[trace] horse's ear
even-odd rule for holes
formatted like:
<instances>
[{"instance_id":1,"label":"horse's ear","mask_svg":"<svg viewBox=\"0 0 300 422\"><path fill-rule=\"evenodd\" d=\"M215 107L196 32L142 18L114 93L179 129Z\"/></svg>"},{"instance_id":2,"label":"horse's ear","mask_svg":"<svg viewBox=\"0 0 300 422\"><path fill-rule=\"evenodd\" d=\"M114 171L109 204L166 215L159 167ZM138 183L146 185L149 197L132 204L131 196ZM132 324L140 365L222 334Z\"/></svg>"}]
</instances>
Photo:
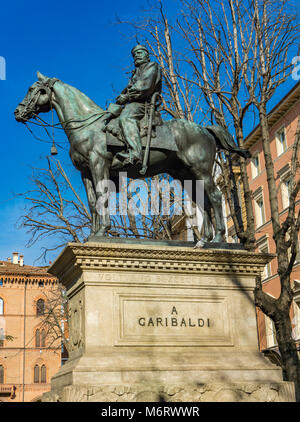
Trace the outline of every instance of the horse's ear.
<instances>
[{"instance_id":1,"label":"horse's ear","mask_svg":"<svg viewBox=\"0 0 300 422\"><path fill-rule=\"evenodd\" d=\"M47 77L43 75L43 74L38 71L37 72L37 76L40 81L44 81L47 80Z\"/></svg>"}]
</instances>

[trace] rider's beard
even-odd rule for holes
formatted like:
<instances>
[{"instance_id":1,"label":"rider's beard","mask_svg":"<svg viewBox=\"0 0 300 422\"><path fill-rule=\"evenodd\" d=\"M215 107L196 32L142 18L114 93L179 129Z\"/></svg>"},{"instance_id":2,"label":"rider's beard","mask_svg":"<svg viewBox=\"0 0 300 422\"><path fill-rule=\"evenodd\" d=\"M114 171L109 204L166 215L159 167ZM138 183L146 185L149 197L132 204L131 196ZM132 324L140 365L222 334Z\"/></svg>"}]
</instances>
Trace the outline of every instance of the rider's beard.
<instances>
[{"instance_id":1,"label":"rider's beard","mask_svg":"<svg viewBox=\"0 0 300 422\"><path fill-rule=\"evenodd\" d=\"M150 60L147 58L138 58L134 61L135 67L139 67L139 66L148 62Z\"/></svg>"}]
</instances>

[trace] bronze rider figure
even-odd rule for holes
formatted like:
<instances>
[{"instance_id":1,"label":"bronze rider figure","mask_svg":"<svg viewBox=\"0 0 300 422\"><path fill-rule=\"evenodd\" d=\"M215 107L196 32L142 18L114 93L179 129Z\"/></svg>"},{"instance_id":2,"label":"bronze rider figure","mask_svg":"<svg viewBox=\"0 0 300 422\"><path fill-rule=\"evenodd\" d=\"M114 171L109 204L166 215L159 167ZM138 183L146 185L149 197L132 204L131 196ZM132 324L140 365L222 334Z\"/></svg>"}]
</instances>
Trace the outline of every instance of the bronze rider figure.
<instances>
[{"instance_id":1,"label":"bronze rider figure","mask_svg":"<svg viewBox=\"0 0 300 422\"><path fill-rule=\"evenodd\" d=\"M142 146L140 134L140 122L145 114L147 104L150 104L152 96L156 92L161 93L162 81L161 69L157 63L150 61L149 53L146 47L142 45L136 45L131 52L134 60L135 68L128 85L116 99L116 104L123 106L119 119L119 125L125 141L129 148L129 154L124 152L119 153L113 158L112 167L115 168L122 167L129 164L141 166L143 157L142 152Z\"/></svg>"}]
</instances>

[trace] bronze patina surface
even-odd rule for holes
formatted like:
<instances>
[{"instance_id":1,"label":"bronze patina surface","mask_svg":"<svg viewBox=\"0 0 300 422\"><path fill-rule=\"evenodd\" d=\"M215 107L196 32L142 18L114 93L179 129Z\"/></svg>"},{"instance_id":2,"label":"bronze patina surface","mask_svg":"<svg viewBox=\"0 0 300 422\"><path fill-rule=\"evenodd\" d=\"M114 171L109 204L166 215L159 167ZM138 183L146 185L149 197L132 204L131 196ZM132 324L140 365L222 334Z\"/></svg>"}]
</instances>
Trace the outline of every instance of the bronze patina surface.
<instances>
[{"instance_id":1,"label":"bronze patina surface","mask_svg":"<svg viewBox=\"0 0 300 422\"><path fill-rule=\"evenodd\" d=\"M91 236L105 236L110 227L110 218L108 206L108 190L107 181L111 180L119 187L119 169L126 170L129 178L135 179L151 177L161 173L166 173L181 182L183 187L185 179L193 183L192 200L197 202L196 183L201 179L204 183L203 237L197 246L202 246L207 242L219 243L224 241L225 228L222 211L222 196L215 183L212 174L217 148L237 153L245 158L250 156L249 152L238 148L229 132L221 126L202 127L193 122L182 119L175 119L158 124L156 128L156 135L146 156L147 166L143 166L143 174L141 175L142 152L145 147L145 140L140 133L140 121L147 105L153 96L161 92L161 74L158 64L150 61L148 51L142 46L138 45L132 50L136 69L128 85L118 97L115 104L104 110L79 90L55 78L47 77L38 72L38 80L29 89L25 97L15 110L15 119L24 123L42 112L48 112L54 109L70 142L70 156L74 165L80 172L85 187L92 220ZM123 138L123 142L107 131L111 119L118 116L120 132ZM213 236L211 210L213 210L215 222L215 232ZM149 135L147 141L149 148ZM126 144L127 150L123 149Z\"/></svg>"}]
</instances>

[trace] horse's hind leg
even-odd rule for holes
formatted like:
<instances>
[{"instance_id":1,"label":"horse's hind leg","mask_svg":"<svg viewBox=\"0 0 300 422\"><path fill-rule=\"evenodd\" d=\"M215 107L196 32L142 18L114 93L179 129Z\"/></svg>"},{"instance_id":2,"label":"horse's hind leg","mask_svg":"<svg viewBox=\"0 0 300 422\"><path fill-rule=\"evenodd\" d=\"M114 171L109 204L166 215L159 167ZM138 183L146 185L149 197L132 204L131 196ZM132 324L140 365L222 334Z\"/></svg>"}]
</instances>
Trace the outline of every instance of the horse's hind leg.
<instances>
[{"instance_id":1,"label":"horse's hind leg","mask_svg":"<svg viewBox=\"0 0 300 422\"><path fill-rule=\"evenodd\" d=\"M213 179L212 175L207 172L202 170L198 166L194 165L191 170L194 173L198 180L203 180L204 184L204 220L203 224L205 224L205 218L206 220L206 225L204 226L208 232L203 236L207 236L211 237L211 227L212 227L209 203L209 201L214 211L215 223L215 236L211 242L223 242L224 240L225 229L222 208L222 194L217 188ZM208 222L210 219L210 223Z\"/></svg>"},{"instance_id":2,"label":"horse's hind leg","mask_svg":"<svg viewBox=\"0 0 300 422\"><path fill-rule=\"evenodd\" d=\"M203 221L203 240L206 242L210 242L213 238L213 226L211 212L211 207L212 207L207 195L205 191L204 194L204 200Z\"/></svg>"},{"instance_id":3,"label":"horse's hind leg","mask_svg":"<svg viewBox=\"0 0 300 422\"><path fill-rule=\"evenodd\" d=\"M205 191L203 192L203 196L197 192L197 185L195 180L193 185L192 196L193 201L201 211L203 219L201 231L201 237L196 243L195 247L203 247L205 243L212 241L213 237L213 225L211 212L212 206L208 197Z\"/></svg>"}]
</instances>

